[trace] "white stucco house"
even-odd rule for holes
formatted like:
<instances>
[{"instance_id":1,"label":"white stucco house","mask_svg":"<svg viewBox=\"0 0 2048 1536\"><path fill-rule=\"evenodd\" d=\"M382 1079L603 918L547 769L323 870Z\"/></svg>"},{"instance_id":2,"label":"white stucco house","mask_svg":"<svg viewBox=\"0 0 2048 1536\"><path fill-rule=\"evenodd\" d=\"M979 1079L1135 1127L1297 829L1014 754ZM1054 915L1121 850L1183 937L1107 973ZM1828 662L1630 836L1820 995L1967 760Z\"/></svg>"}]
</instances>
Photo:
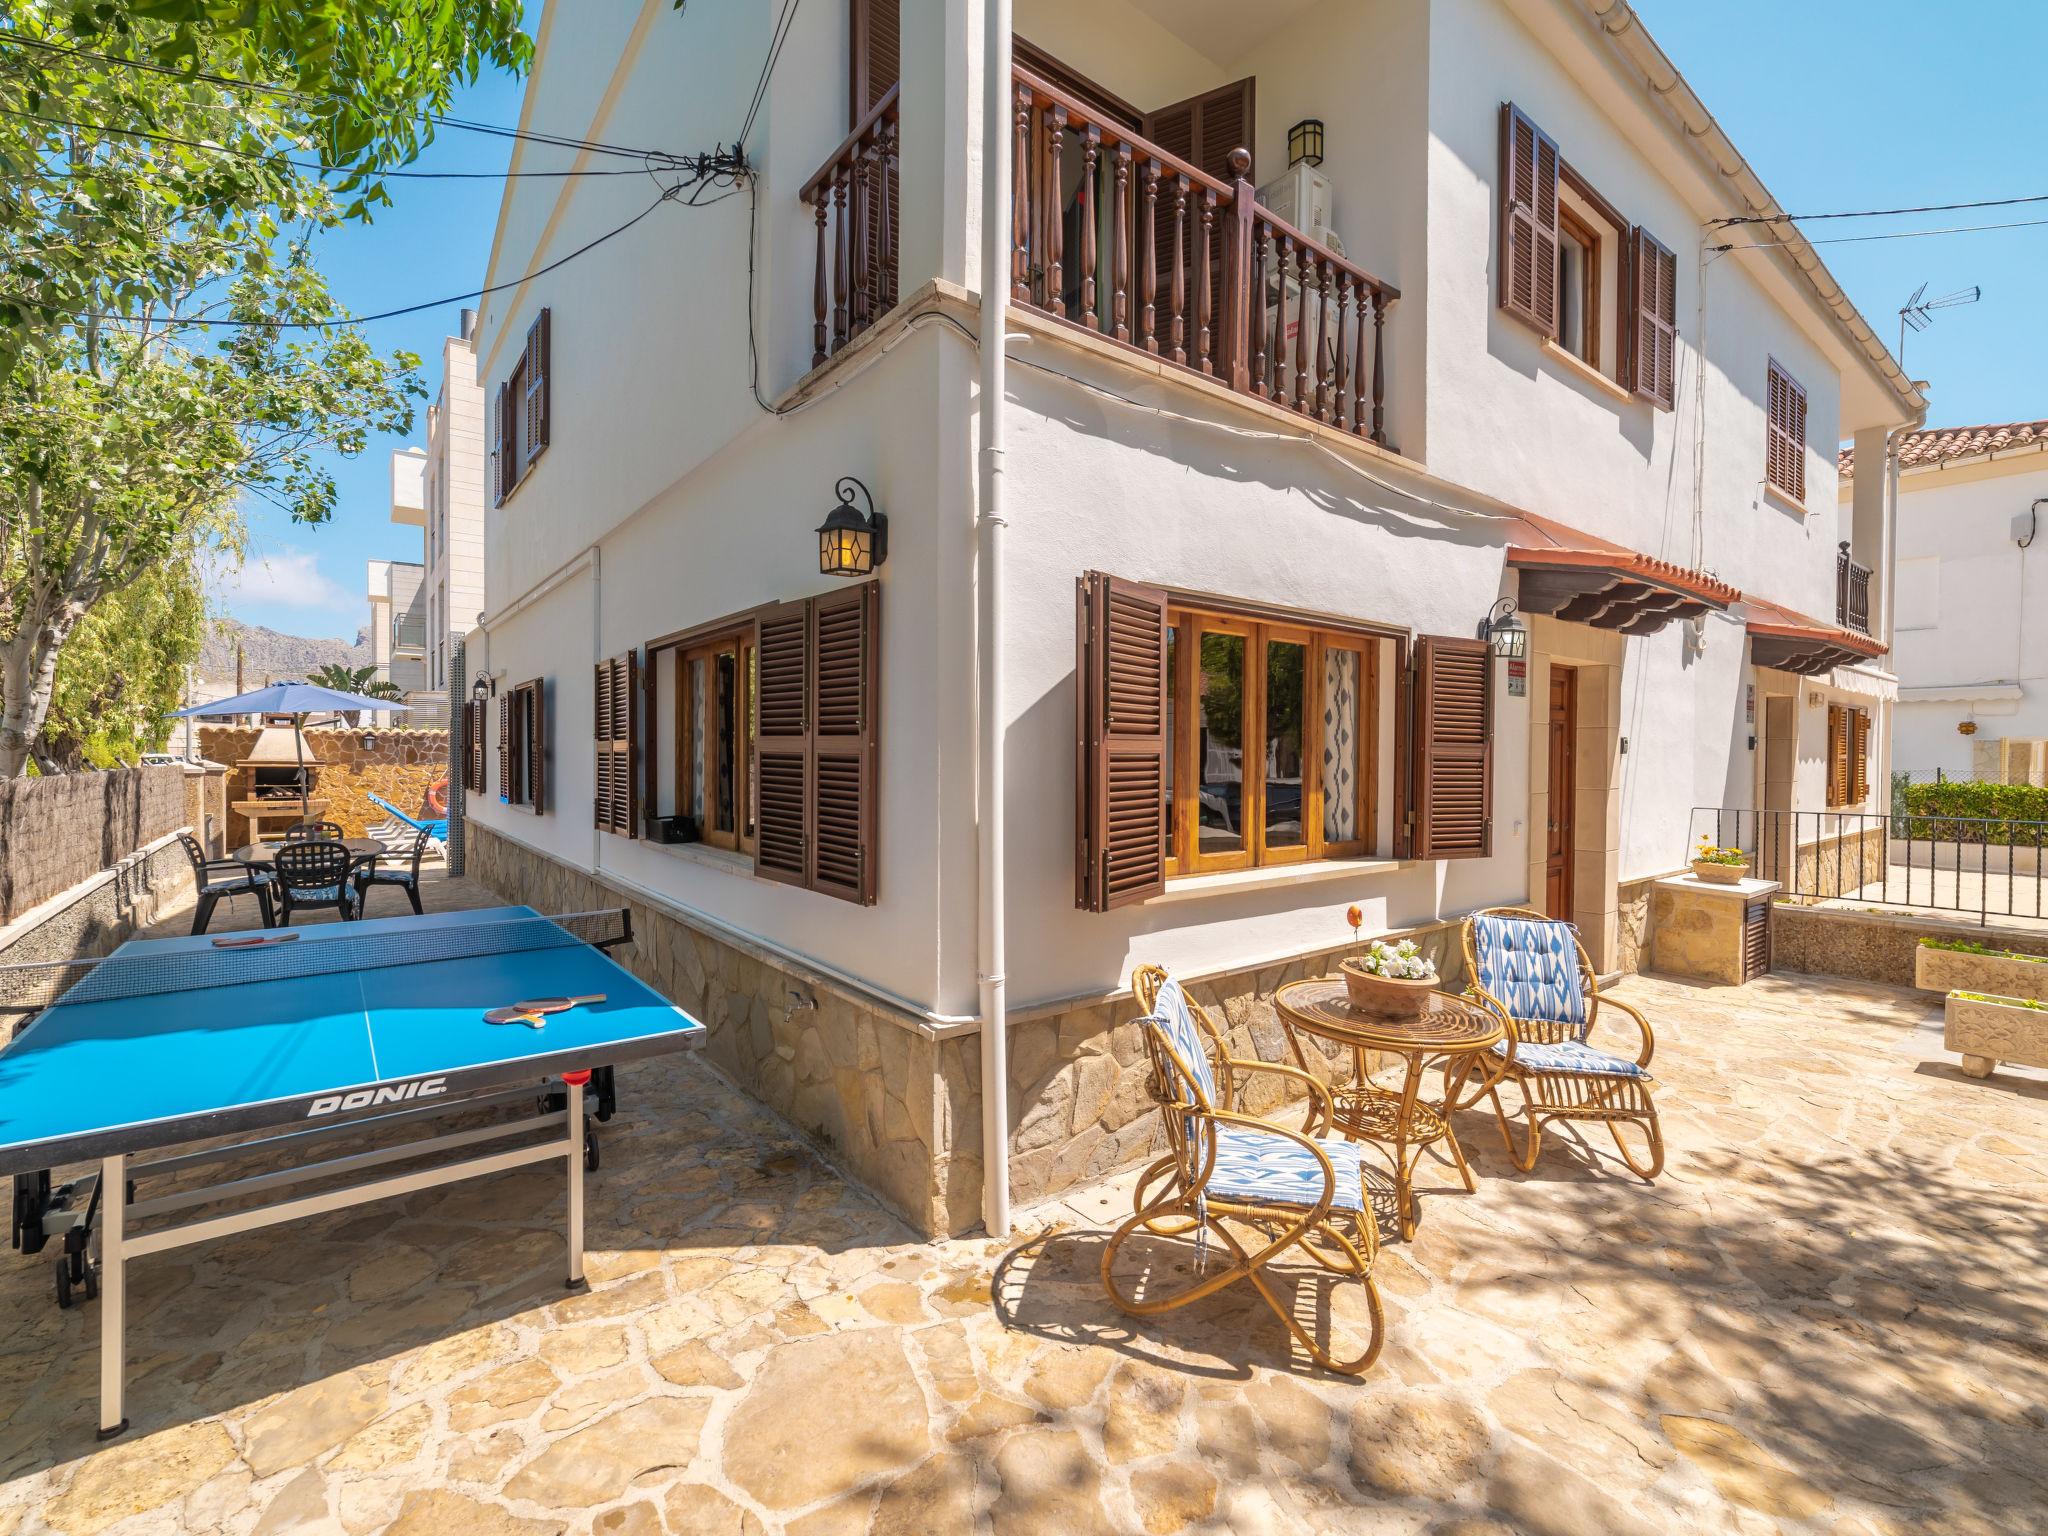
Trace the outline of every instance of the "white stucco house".
<instances>
[{"instance_id":1,"label":"white stucco house","mask_svg":"<svg viewBox=\"0 0 2048 1536\"><path fill-rule=\"evenodd\" d=\"M392 683L403 695L409 710L402 716L395 711L377 711L371 718L378 724L432 725L437 703L428 686L425 659L424 566L416 561L371 560L365 563L369 609L368 631L372 666L378 679Z\"/></svg>"},{"instance_id":2,"label":"white stucco house","mask_svg":"<svg viewBox=\"0 0 2048 1536\"><path fill-rule=\"evenodd\" d=\"M744 134L749 176L653 207L647 177L514 178L501 208L475 347L494 449L482 621L470 635L470 871L542 908L634 905L637 965L710 1023L713 1058L929 1231L956 1231L1143 1156L1155 1131L1125 989L1145 962L1209 985L1244 1029L1276 975L1321 968L1353 939L1344 913L1444 945L1471 909L1524 901L1574 919L1603 971L1636 964L1649 882L1683 867L1697 809L1874 805L1892 691L1886 582L1852 614L1837 585L1838 540L1866 570L1890 567L1887 446L1925 404L1684 79L1621 0L1270 0L1261 7L1112 0L833 0L798 11L754 110L775 7L645 4L544 10L521 121L608 144L691 154ZM887 519L857 580L823 573L818 529L845 500L837 526ZM530 274L645 211L641 223L543 277ZM520 145L512 169L568 164L564 153ZM1837 448L1854 440L1854 480L1837 486Z\"/></svg>"},{"instance_id":3,"label":"white stucco house","mask_svg":"<svg viewBox=\"0 0 2048 1536\"><path fill-rule=\"evenodd\" d=\"M1891 755L1896 768L1914 775L2048 785L2048 541L2039 537L2048 518L2048 420L1924 430L1900 438L1895 454L1899 467L1895 582L1897 706ZM1854 472L1853 451L1841 456L1844 485Z\"/></svg>"}]
</instances>

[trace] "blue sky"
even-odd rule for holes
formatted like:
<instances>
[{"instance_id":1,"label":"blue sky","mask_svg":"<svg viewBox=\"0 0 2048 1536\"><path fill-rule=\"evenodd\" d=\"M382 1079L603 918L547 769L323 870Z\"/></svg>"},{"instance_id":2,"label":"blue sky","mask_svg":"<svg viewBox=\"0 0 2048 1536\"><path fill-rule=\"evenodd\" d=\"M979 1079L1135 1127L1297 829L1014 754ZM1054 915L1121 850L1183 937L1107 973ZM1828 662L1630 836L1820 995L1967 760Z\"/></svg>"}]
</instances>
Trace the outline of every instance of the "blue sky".
<instances>
[{"instance_id":1,"label":"blue sky","mask_svg":"<svg viewBox=\"0 0 2048 1536\"><path fill-rule=\"evenodd\" d=\"M2018 196L2048 191L2040 160L2039 60L2048 56L2048 7L2018 0L1956 16L1903 0L1634 0L1647 24L1785 207L1803 214ZM1932 329L1909 337L1906 362L1911 375L1931 381L1932 426L2048 417L2048 312L2039 275L2048 257L2047 226L1820 246L1821 256L1889 345L1896 346L1898 307L1924 281L1931 297L1979 284L1982 302L1940 313ZM364 561L375 558L419 559L419 531L388 522L388 459L392 448L423 440L423 418L408 437L376 439L361 458L334 462L341 500L333 523L305 530L260 504L250 508L251 560L217 595L222 610L294 634L351 637L366 617ZM335 291L358 314L476 288L483 278L502 182L394 182L394 209L326 240L321 259ZM1804 226L1813 239L2048 218L2048 203L1883 220L1832 220ZM439 341L456 327L458 303L371 328L378 345L420 353L432 397ZM417 169L504 170L510 141L445 129ZM518 121L519 83L495 76L462 93L455 114L507 126ZM567 164L567 151L528 160L532 168Z\"/></svg>"}]
</instances>

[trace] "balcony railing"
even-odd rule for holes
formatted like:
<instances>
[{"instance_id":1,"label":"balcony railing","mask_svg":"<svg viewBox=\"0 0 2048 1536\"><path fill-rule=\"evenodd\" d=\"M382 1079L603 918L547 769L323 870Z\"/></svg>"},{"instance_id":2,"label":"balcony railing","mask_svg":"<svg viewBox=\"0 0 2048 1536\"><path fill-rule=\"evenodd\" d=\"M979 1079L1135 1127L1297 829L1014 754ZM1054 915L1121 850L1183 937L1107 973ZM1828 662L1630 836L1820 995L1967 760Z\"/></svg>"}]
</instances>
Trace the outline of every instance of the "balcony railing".
<instances>
[{"instance_id":1,"label":"balcony railing","mask_svg":"<svg viewBox=\"0 0 2048 1536\"><path fill-rule=\"evenodd\" d=\"M802 190L799 198L813 209L817 240L814 288L814 368L824 363L894 306L898 297L898 87L892 87L864 116Z\"/></svg>"},{"instance_id":2,"label":"balcony railing","mask_svg":"<svg viewBox=\"0 0 2048 1536\"><path fill-rule=\"evenodd\" d=\"M1235 152L1230 181L1218 180L1103 116L1028 70L1016 69L1012 300L1218 380L1233 389L1385 445L1384 315L1399 291L1256 204L1248 154Z\"/></svg>"},{"instance_id":3,"label":"balcony railing","mask_svg":"<svg viewBox=\"0 0 2048 1536\"><path fill-rule=\"evenodd\" d=\"M1845 541L1838 546L1837 573L1837 622L1859 633L1869 634L1869 594L1872 569L1851 559L1849 544Z\"/></svg>"}]
</instances>

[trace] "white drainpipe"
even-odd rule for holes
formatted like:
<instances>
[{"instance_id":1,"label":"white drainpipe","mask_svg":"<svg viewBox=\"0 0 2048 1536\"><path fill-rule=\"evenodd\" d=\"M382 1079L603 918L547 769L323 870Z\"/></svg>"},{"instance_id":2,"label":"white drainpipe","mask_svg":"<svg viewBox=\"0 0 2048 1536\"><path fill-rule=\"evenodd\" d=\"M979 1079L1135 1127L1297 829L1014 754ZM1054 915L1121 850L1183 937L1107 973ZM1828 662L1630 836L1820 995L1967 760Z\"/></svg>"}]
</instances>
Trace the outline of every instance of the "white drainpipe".
<instances>
[{"instance_id":1,"label":"white drainpipe","mask_svg":"<svg viewBox=\"0 0 2048 1536\"><path fill-rule=\"evenodd\" d=\"M1003 681L1003 424L1006 382L1005 331L1011 242L1012 122L1012 0L985 0L984 97L980 307L980 436L977 601L977 721L979 964L985 1227L990 1237L1007 1237L1010 1225L1007 1150L1009 1132L1005 960L1004 762L1006 727Z\"/></svg>"}]
</instances>

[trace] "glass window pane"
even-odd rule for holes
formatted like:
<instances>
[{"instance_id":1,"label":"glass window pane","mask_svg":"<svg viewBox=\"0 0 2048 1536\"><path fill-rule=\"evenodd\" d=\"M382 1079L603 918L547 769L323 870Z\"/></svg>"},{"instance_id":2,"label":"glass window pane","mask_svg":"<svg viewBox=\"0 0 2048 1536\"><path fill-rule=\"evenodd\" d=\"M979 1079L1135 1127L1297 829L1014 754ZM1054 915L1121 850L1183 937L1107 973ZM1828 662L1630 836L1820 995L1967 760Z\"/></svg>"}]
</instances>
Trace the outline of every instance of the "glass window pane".
<instances>
[{"instance_id":1,"label":"glass window pane","mask_svg":"<svg viewBox=\"0 0 2048 1536\"><path fill-rule=\"evenodd\" d=\"M1265 841L1268 847L1295 847L1305 843L1303 800L1304 778L1304 693L1307 647L1303 644L1275 641L1266 646L1265 817Z\"/></svg>"},{"instance_id":2,"label":"glass window pane","mask_svg":"<svg viewBox=\"0 0 2048 1536\"><path fill-rule=\"evenodd\" d=\"M1325 650L1322 686L1322 781L1324 795L1323 836L1327 843L1355 842L1360 837L1358 765L1362 675L1362 653L1332 646Z\"/></svg>"},{"instance_id":3,"label":"glass window pane","mask_svg":"<svg viewBox=\"0 0 2048 1536\"><path fill-rule=\"evenodd\" d=\"M1197 749L1200 780L1198 816L1200 853L1209 854L1239 850L1245 847L1242 822L1242 767L1245 640L1239 635L1206 633L1200 637L1200 741Z\"/></svg>"},{"instance_id":4,"label":"glass window pane","mask_svg":"<svg viewBox=\"0 0 2048 1536\"><path fill-rule=\"evenodd\" d=\"M729 832L735 829L734 801L736 786L735 734L736 680L736 656L730 651L720 653L715 657L718 758L716 766L715 827L722 832Z\"/></svg>"},{"instance_id":5,"label":"glass window pane","mask_svg":"<svg viewBox=\"0 0 2048 1536\"><path fill-rule=\"evenodd\" d=\"M1174 783L1178 755L1175 725L1179 700L1178 626L1167 630L1165 742L1164 842L1169 859L1180 857L1180 851L1174 845Z\"/></svg>"}]
</instances>

